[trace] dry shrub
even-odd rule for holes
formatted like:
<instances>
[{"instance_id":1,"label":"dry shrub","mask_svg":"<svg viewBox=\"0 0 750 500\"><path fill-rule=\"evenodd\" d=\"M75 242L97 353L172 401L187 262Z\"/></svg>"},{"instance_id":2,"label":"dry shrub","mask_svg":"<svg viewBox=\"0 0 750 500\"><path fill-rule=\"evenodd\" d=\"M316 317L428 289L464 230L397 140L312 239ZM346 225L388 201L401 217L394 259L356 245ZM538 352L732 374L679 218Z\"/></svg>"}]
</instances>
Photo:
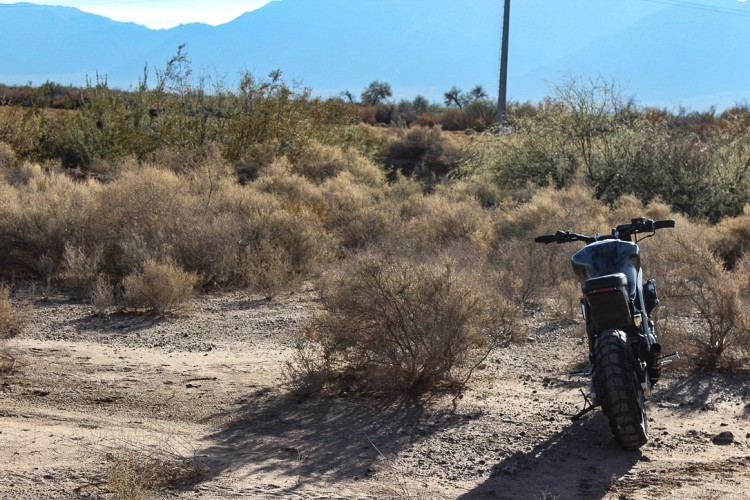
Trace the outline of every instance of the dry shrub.
<instances>
[{"instance_id":1,"label":"dry shrub","mask_svg":"<svg viewBox=\"0 0 750 500\"><path fill-rule=\"evenodd\" d=\"M253 188L261 192L275 195L286 207L295 207L304 206L313 208L324 206L319 188L306 178L294 173L292 165L286 157L281 157L272 162L267 168L262 170L257 180L252 184Z\"/></svg>"},{"instance_id":2,"label":"dry shrub","mask_svg":"<svg viewBox=\"0 0 750 500\"><path fill-rule=\"evenodd\" d=\"M449 170L457 165L460 158L461 149L459 144L448 134L444 133L439 127L417 127L395 129L395 134L389 141L388 162L396 166L404 164L417 166L422 168L425 175L431 175L444 176Z\"/></svg>"},{"instance_id":3,"label":"dry shrub","mask_svg":"<svg viewBox=\"0 0 750 500\"><path fill-rule=\"evenodd\" d=\"M466 269L458 269L454 261L445 257L419 261L382 252L368 251L346 260L323 280L323 312L316 317L307 331L308 339L320 346L323 365L329 371L348 375L351 380L343 380L367 390L424 392L446 385L455 386L464 384L474 368L484 360L490 351L509 339L515 324L516 308L500 297L494 297L483 284L480 277Z\"/></svg>"},{"instance_id":4,"label":"dry shrub","mask_svg":"<svg viewBox=\"0 0 750 500\"><path fill-rule=\"evenodd\" d=\"M750 276L750 255L746 254L737 262L735 269L740 275ZM746 297L750 298L750 281L748 281L747 285L741 293Z\"/></svg>"},{"instance_id":5,"label":"dry shrub","mask_svg":"<svg viewBox=\"0 0 750 500\"><path fill-rule=\"evenodd\" d=\"M639 217L646 214L647 212L642 202L636 197L632 195L624 195L616 200L611 208L608 219L615 225L620 223L629 222L632 218Z\"/></svg>"},{"instance_id":6,"label":"dry shrub","mask_svg":"<svg viewBox=\"0 0 750 500\"><path fill-rule=\"evenodd\" d=\"M209 145L195 152L182 167L180 172L187 181L189 185L191 193L196 196L197 207L209 209L211 207L219 190L226 186L226 182L235 183L234 169L222 156L217 146Z\"/></svg>"},{"instance_id":7,"label":"dry shrub","mask_svg":"<svg viewBox=\"0 0 750 500\"><path fill-rule=\"evenodd\" d=\"M14 175L14 185L4 185L0 196L4 197L0 212L0 229L4 246L6 265L12 270L21 273L32 271L42 278L49 278L59 270L66 243L86 241L92 221L96 219L95 194L99 186L94 181L76 182L66 175L54 170L44 171L39 165L26 165L20 169L24 175Z\"/></svg>"},{"instance_id":8,"label":"dry shrub","mask_svg":"<svg viewBox=\"0 0 750 500\"><path fill-rule=\"evenodd\" d=\"M11 304L9 287L4 286L0 286L0 373L12 371L17 360L6 350L6 341L11 338L16 336L23 332L25 322L25 318L29 316L29 311L19 311Z\"/></svg>"},{"instance_id":9,"label":"dry shrub","mask_svg":"<svg viewBox=\"0 0 750 500\"><path fill-rule=\"evenodd\" d=\"M128 307L135 309L140 309L161 315L176 312L184 308L191 298L198 279L195 273L187 272L171 261L161 262L150 259L144 262L141 270L127 276L123 280L123 285L125 289L125 299Z\"/></svg>"},{"instance_id":10,"label":"dry shrub","mask_svg":"<svg viewBox=\"0 0 750 500\"><path fill-rule=\"evenodd\" d=\"M495 207L501 205L506 199L506 194L492 179L490 174L486 173L481 173L465 179L453 181L450 185L450 190L461 196L474 198L484 207Z\"/></svg>"},{"instance_id":11,"label":"dry shrub","mask_svg":"<svg viewBox=\"0 0 750 500\"><path fill-rule=\"evenodd\" d=\"M0 141L0 170L4 170L10 168L14 166L17 160L15 153L10 145Z\"/></svg>"},{"instance_id":12,"label":"dry shrub","mask_svg":"<svg viewBox=\"0 0 750 500\"><path fill-rule=\"evenodd\" d=\"M91 163L86 170L86 173L95 178L102 181L109 181L130 172L134 172L142 168L137 158L133 155L120 158L115 160L98 158L93 159Z\"/></svg>"},{"instance_id":13,"label":"dry shrub","mask_svg":"<svg viewBox=\"0 0 750 500\"><path fill-rule=\"evenodd\" d=\"M750 356L750 325L749 298L746 293L750 277L744 266L731 271L725 269L722 260L712 252L705 235L701 236L696 226L689 226L664 239L672 240L666 245L662 245L659 258L665 262L668 267L661 283L665 285L659 288L660 293L664 291L671 313L669 331L675 336L674 340L685 344L698 359L713 366L721 363L731 350L732 357L746 361Z\"/></svg>"},{"instance_id":14,"label":"dry shrub","mask_svg":"<svg viewBox=\"0 0 750 500\"><path fill-rule=\"evenodd\" d=\"M255 180L258 176L260 171L268 166L275 160L280 148L279 144L277 140L272 140L265 143L253 144L244 151L242 157L235 163L235 173L240 184L244 185Z\"/></svg>"},{"instance_id":15,"label":"dry shrub","mask_svg":"<svg viewBox=\"0 0 750 500\"><path fill-rule=\"evenodd\" d=\"M4 285L0 289L0 344L9 339L18 335L22 332L25 324L24 317L25 315L21 312L17 311L15 307L11 304L10 297L10 289Z\"/></svg>"},{"instance_id":16,"label":"dry shrub","mask_svg":"<svg viewBox=\"0 0 750 500\"><path fill-rule=\"evenodd\" d=\"M114 277L124 276L137 270L147 259L164 260L171 257L171 245L190 233L189 215L193 212L197 202L190 192L188 183L174 173L160 168L145 167L140 170L126 173L104 187L99 195L100 217L91 225L91 238L105 247L105 271Z\"/></svg>"},{"instance_id":17,"label":"dry shrub","mask_svg":"<svg viewBox=\"0 0 750 500\"><path fill-rule=\"evenodd\" d=\"M285 205L275 195L236 185L222 187L215 197L213 208L207 215L196 214L190 224L190 238L183 238L174 242L171 247L176 259L187 268L201 273L203 286L223 285L247 286L270 297L317 272L318 266L328 261L332 253L332 241L319 218L304 205Z\"/></svg>"},{"instance_id":18,"label":"dry shrub","mask_svg":"<svg viewBox=\"0 0 750 500\"><path fill-rule=\"evenodd\" d=\"M19 187L27 184L32 178L43 174L42 168L39 164L22 163L14 168L7 168L0 171L1 178L9 185L15 187Z\"/></svg>"},{"instance_id":19,"label":"dry shrub","mask_svg":"<svg viewBox=\"0 0 750 500\"><path fill-rule=\"evenodd\" d=\"M411 208L416 209L411 215L411 220L407 220L406 233L422 249L428 252L439 249L458 241L475 241L477 237L490 223L490 216L474 198L452 197L450 192L439 190L435 194L423 197L420 204Z\"/></svg>"},{"instance_id":20,"label":"dry shrub","mask_svg":"<svg viewBox=\"0 0 750 500\"><path fill-rule=\"evenodd\" d=\"M316 273L320 264L329 261L331 254L331 246L330 239L319 220L308 212L302 211L297 212L282 210L271 214L268 218L257 221L246 249L247 258L250 266L250 283L269 297L282 288L287 288L302 279Z\"/></svg>"},{"instance_id":21,"label":"dry shrub","mask_svg":"<svg viewBox=\"0 0 750 500\"><path fill-rule=\"evenodd\" d=\"M183 441L173 436L167 437L139 436L125 439L109 440L97 446L97 450L104 455L107 465L105 473L106 484L112 491L116 499L128 500L145 498L148 490L181 487L195 483L206 475L208 468L195 454L191 447Z\"/></svg>"},{"instance_id":22,"label":"dry shrub","mask_svg":"<svg viewBox=\"0 0 750 500\"><path fill-rule=\"evenodd\" d=\"M74 246L67 242L64 247L62 262L62 271L60 276L67 292L77 298L81 298L87 295L99 276L100 267L103 259L103 248L98 246L92 250Z\"/></svg>"},{"instance_id":23,"label":"dry shrub","mask_svg":"<svg viewBox=\"0 0 750 500\"><path fill-rule=\"evenodd\" d=\"M545 284L545 279L547 267L557 264L549 261L549 253L543 248L536 246L532 242L519 240L510 240L499 245L489 256L494 272L493 281L504 290L508 297L521 306L538 298L541 291ZM565 285L558 284L559 288ZM557 273L561 273L558 268Z\"/></svg>"},{"instance_id":24,"label":"dry shrub","mask_svg":"<svg viewBox=\"0 0 750 500\"><path fill-rule=\"evenodd\" d=\"M553 298L553 309L555 316L563 320L573 321L581 317L581 288L579 283L572 279L561 282L557 288Z\"/></svg>"},{"instance_id":25,"label":"dry shrub","mask_svg":"<svg viewBox=\"0 0 750 500\"><path fill-rule=\"evenodd\" d=\"M326 208L323 218L326 227L338 240L340 245L345 249L360 248L379 241L388 228L395 224L397 216L393 207L384 202L386 186L375 187L357 182L352 174L345 172L336 177L328 180L321 186Z\"/></svg>"},{"instance_id":26,"label":"dry shrub","mask_svg":"<svg viewBox=\"0 0 750 500\"><path fill-rule=\"evenodd\" d=\"M547 188L538 190L529 202L499 212L494 222L495 242L507 241L515 238L533 242L533 237L543 234L553 233L557 230L569 230L579 233L592 234L608 227L612 223L607 221L608 209L604 204L594 198L593 193L590 189L582 186L575 186L562 190Z\"/></svg>"},{"instance_id":27,"label":"dry shrub","mask_svg":"<svg viewBox=\"0 0 750 500\"><path fill-rule=\"evenodd\" d=\"M349 172L360 181L369 184L382 182L383 174L374 164L353 150L345 150L337 146L327 145L316 142L312 142L304 147L299 155L294 161L291 171L316 183L321 183L344 172Z\"/></svg>"},{"instance_id":28,"label":"dry shrub","mask_svg":"<svg viewBox=\"0 0 750 500\"><path fill-rule=\"evenodd\" d=\"M724 219L714 227L714 236L712 242L712 248L719 253L726 263L730 268L735 266L738 260L742 258L750 247L750 205L746 205L743 210L743 214L737 217Z\"/></svg>"},{"instance_id":29,"label":"dry shrub","mask_svg":"<svg viewBox=\"0 0 750 500\"><path fill-rule=\"evenodd\" d=\"M90 296L91 304L94 308L96 314L100 316L106 314L108 308L112 306L115 300L114 287L110 282L109 278L103 274L99 274L93 284L90 291Z\"/></svg>"},{"instance_id":30,"label":"dry shrub","mask_svg":"<svg viewBox=\"0 0 750 500\"><path fill-rule=\"evenodd\" d=\"M234 169L223 157L219 145L213 143L209 143L201 147L193 148L163 147L148 156L148 164L169 170L178 173L189 173L204 170L209 170L217 172L221 172L228 175L234 175Z\"/></svg>"}]
</instances>

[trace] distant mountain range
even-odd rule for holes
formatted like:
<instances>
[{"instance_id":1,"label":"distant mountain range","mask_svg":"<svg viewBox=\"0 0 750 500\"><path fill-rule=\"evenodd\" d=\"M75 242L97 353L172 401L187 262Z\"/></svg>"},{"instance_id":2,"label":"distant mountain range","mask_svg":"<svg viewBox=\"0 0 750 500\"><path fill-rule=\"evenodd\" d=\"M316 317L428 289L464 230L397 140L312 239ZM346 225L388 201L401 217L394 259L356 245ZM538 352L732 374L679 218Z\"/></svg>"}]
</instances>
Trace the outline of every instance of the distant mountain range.
<instances>
[{"instance_id":1,"label":"distant mountain range","mask_svg":"<svg viewBox=\"0 0 750 500\"><path fill-rule=\"evenodd\" d=\"M166 30L152 30L136 24L117 22L72 8L22 4L0 5L0 83L13 84L54 82L79 85L98 76L106 76L110 85L126 89L135 85L145 68L161 68L183 42L195 74L222 79L232 88L243 70L261 76L280 68L286 80L297 80L317 95L330 96L348 90L356 95L374 79L391 83L395 99L410 98L420 94L437 103L453 85L466 90L480 83L493 97L497 91L503 0L277 0L221 26L189 24ZM727 0L515 0L511 7L508 99L537 101L550 94L550 83L562 83L567 76L617 80L638 104L672 107L679 105L698 110L714 105L720 108L750 102L750 4Z\"/></svg>"}]
</instances>

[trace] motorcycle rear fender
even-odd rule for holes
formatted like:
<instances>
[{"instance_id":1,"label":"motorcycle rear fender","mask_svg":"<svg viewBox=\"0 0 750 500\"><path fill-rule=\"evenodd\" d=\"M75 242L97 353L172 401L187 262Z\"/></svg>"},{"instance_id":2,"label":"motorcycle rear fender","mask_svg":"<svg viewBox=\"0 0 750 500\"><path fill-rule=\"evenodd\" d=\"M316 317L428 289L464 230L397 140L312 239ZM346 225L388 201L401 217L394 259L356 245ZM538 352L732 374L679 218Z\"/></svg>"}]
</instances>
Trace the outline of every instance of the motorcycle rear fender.
<instances>
[{"instance_id":1,"label":"motorcycle rear fender","mask_svg":"<svg viewBox=\"0 0 750 500\"><path fill-rule=\"evenodd\" d=\"M592 329L596 333L611 329L624 331L629 334L634 331L633 310L632 302L628 289L628 280L624 273L617 273L586 280L583 284L582 288L586 305L584 309L589 317Z\"/></svg>"}]
</instances>

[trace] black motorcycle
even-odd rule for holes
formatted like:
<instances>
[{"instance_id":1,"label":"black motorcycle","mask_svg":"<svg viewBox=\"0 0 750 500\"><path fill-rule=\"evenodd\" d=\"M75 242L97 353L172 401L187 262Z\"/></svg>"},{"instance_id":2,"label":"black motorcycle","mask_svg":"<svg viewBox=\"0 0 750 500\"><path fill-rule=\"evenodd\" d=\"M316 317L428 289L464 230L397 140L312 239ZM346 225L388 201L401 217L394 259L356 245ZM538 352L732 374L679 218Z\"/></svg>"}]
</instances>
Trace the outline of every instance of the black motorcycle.
<instances>
[{"instance_id":1,"label":"black motorcycle","mask_svg":"<svg viewBox=\"0 0 750 500\"><path fill-rule=\"evenodd\" d=\"M659 380L662 366L672 362L670 358L679 357L678 353L662 354L661 345L657 342L654 323L648 317L659 303L654 280L643 281L638 242L655 234L657 229L674 228L674 220L655 221L647 218L639 218L615 227L610 235L587 236L566 231L535 237L535 243L550 243L585 242L586 246L572 255L571 259L574 272L582 283L581 306L588 338L590 368L570 375L592 376L589 394L584 394L586 402L583 409L572 418L578 418L600 405L609 422L615 440L626 450L637 450L648 441L648 422L644 400L650 396L653 385Z\"/></svg>"}]
</instances>

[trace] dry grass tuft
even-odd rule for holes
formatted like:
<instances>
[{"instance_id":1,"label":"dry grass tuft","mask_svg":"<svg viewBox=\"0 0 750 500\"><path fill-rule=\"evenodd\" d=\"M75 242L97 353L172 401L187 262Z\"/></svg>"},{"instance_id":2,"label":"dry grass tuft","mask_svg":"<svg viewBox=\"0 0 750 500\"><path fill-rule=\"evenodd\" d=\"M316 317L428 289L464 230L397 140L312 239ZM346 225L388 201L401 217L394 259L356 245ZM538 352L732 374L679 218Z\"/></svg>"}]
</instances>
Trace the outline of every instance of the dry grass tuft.
<instances>
[{"instance_id":1,"label":"dry grass tuft","mask_svg":"<svg viewBox=\"0 0 750 500\"><path fill-rule=\"evenodd\" d=\"M124 278L123 283L125 290L125 300L128 307L162 315L178 312L184 309L192 297L198 279L197 274L185 271L173 262L159 262L149 259L143 265L142 269Z\"/></svg>"},{"instance_id":2,"label":"dry grass tuft","mask_svg":"<svg viewBox=\"0 0 750 500\"><path fill-rule=\"evenodd\" d=\"M105 315L110 307L114 304L115 298L115 289L106 275L100 274L96 279L93 284L90 291L90 300L96 314L100 316Z\"/></svg>"},{"instance_id":3,"label":"dry grass tuft","mask_svg":"<svg viewBox=\"0 0 750 500\"><path fill-rule=\"evenodd\" d=\"M3 285L0 289L0 342L3 342L22 333L25 324L24 317L26 315L20 312L11 304L10 297L10 289Z\"/></svg>"},{"instance_id":4,"label":"dry grass tuft","mask_svg":"<svg viewBox=\"0 0 750 500\"><path fill-rule=\"evenodd\" d=\"M11 304L9 287L4 286L0 286L0 373L12 371L15 364L16 360L6 349L6 341L22 333L24 328L25 322L24 318L28 316L28 311L20 312Z\"/></svg>"},{"instance_id":5,"label":"dry grass tuft","mask_svg":"<svg viewBox=\"0 0 750 500\"><path fill-rule=\"evenodd\" d=\"M106 484L117 500L132 500L145 498L147 491L173 487L181 487L196 482L206 475L208 468L196 455L188 444L175 437L152 439L147 437L109 440L96 447L106 458L107 468L105 472Z\"/></svg>"}]
</instances>

